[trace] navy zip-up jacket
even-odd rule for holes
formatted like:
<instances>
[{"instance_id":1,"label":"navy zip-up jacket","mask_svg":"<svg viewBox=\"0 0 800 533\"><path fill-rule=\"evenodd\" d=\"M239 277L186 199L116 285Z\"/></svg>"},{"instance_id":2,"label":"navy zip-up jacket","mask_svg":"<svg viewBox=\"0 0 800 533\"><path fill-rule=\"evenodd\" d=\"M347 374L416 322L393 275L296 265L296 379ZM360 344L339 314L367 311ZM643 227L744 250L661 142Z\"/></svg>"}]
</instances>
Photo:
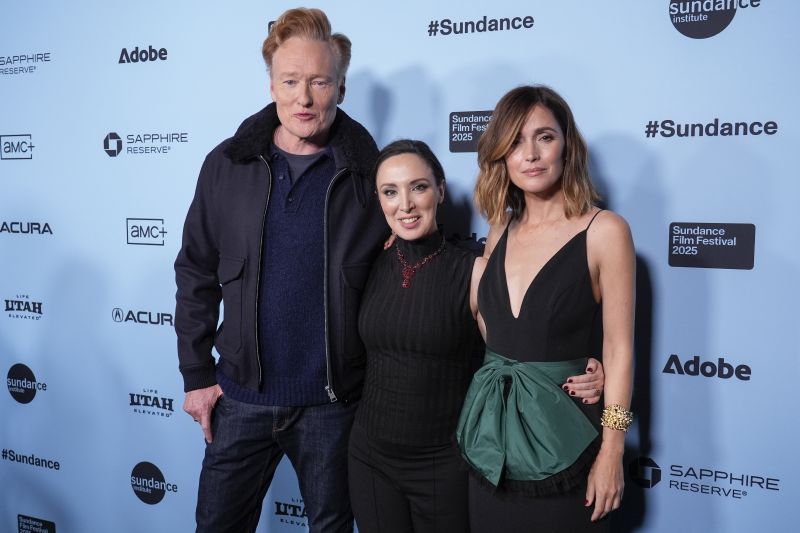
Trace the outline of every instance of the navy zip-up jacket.
<instances>
[{"instance_id":1,"label":"navy zip-up jacket","mask_svg":"<svg viewBox=\"0 0 800 533\"><path fill-rule=\"evenodd\" d=\"M182 247L175 262L177 288L175 322L178 344L179 365L186 392L216 384L215 363L211 351L214 346L220 355L219 365L224 374L242 386L258 390L263 379L258 352L258 288L260 283L281 283L261 270L262 239L270 239L263 233L267 204L273 178L264 154L279 123L274 102L244 121L233 137L224 141L208 154L201 169L195 193L184 223ZM338 109L331 131L329 144L337 170L327 194L324 225L325 269L325 330L328 398L332 401L350 401L360 397L366 353L356 330L361 295L373 261L389 232L373 191L372 170L378 152L375 143L365 128ZM218 327L221 301L224 309L224 322Z\"/></svg>"}]
</instances>

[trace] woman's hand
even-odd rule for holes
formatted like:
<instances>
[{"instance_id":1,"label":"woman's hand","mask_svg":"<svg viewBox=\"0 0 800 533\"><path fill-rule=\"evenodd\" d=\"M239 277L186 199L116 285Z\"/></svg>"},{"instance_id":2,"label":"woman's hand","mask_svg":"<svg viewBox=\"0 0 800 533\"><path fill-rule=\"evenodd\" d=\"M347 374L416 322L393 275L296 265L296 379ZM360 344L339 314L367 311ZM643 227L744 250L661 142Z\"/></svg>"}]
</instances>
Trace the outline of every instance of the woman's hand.
<instances>
[{"instance_id":1,"label":"woman's hand","mask_svg":"<svg viewBox=\"0 0 800 533\"><path fill-rule=\"evenodd\" d=\"M586 373L578 376L572 376L568 378L566 383L562 386L563 390L571 396L582 399L583 403L588 404L595 404L600 400L604 386L605 377L603 365L597 360L593 358L589 358L586 368Z\"/></svg>"},{"instance_id":2,"label":"woman's hand","mask_svg":"<svg viewBox=\"0 0 800 533\"><path fill-rule=\"evenodd\" d=\"M602 447L589 473L588 479L585 506L595 505L591 518L593 522L601 519L610 512L620 507L624 488L624 480L622 466L622 450L610 450Z\"/></svg>"}]
</instances>

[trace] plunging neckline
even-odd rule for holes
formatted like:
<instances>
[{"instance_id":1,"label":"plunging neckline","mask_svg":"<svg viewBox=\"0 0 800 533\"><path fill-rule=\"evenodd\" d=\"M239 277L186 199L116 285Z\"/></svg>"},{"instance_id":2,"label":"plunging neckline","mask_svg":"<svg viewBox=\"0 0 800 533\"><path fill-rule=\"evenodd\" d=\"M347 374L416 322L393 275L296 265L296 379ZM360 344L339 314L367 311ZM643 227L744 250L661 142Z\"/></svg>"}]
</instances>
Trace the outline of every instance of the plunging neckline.
<instances>
[{"instance_id":1,"label":"plunging neckline","mask_svg":"<svg viewBox=\"0 0 800 533\"><path fill-rule=\"evenodd\" d=\"M511 298L507 275L506 263L509 227L506 228L504 236L502 264L503 280L507 302L507 308L512 318L517 321L522 314L522 311L532 287L545 269L570 245L580 236L588 231L588 226L577 233L561 246L542 266L536 273L530 282L523 295L518 313L515 317L511 303Z\"/></svg>"}]
</instances>

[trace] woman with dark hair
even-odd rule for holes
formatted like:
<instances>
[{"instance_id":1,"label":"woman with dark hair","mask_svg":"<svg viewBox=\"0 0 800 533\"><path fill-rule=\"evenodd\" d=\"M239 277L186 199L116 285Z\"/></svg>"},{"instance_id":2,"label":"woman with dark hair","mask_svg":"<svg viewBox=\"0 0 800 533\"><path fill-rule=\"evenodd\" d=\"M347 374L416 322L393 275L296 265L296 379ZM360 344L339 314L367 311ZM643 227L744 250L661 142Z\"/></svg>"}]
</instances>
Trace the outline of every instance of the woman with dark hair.
<instances>
[{"instance_id":1,"label":"woman with dark hair","mask_svg":"<svg viewBox=\"0 0 800 533\"><path fill-rule=\"evenodd\" d=\"M476 205L492 226L486 248L487 263L476 295L487 346L484 364L474 375L458 425L457 436L462 455L471 466L469 498L470 525L473 533L498 531L584 532L608 530L608 521L600 519L620 505L623 487L622 459L625 432L633 419L629 409L632 384L635 255L628 225L620 216L593 206L598 197L588 175L587 150L567 103L554 90L541 86L516 88L502 97L478 146L479 173L475 195ZM601 352L605 373L604 408L573 401L559 386L563 378L585 365L584 354Z\"/></svg>"},{"instance_id":2,"label":"woman with dark hair","mask_svg":"<svg viewBox=\"0 0 800 533\"><path fill-rule=\"evenodd\" d=\"M476 287L486 261L446 241L437 228L436 211L444 199L445 179L443 168L426 143L403 139L384 147L376 162L376 192L388 224L397 238L392 246L377 258L365 288L359 315L359 330L367 351L366 379L349 444L349 483L354 514L360 533L386 532L467 532L467 476L453 441L456 422L483 344L476 322ZM597 378L583 375L573 378L574 394L596 401L595 390L602 387L601 371L592 366Z\"/></svg>"}]
</instances>

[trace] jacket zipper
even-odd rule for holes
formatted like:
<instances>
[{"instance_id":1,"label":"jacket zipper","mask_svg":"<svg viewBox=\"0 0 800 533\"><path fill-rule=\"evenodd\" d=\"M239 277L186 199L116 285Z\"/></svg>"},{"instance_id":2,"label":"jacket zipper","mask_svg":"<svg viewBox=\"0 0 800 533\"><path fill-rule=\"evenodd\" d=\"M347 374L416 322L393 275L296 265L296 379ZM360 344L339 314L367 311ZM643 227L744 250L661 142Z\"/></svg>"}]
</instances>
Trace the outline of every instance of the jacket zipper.
<instances>
[{"instance_id":1,"label":"jacket zipper","mask_svg":"<svg viewBox=\"0 0 800 533\"><path fill-rule=\"evenodd\" d=\"M327 383L325 389L332 404L338 400L332 385L332 374L330 358L330 338L328 328L328 208L330 193L334 184L343 174L347 172L347 168L343 168L339 172L335 174L330 183L326 192L324 211L323 229L324 235L324 327L326 343L325 346Z\"/></svg>"},{"instance_id":2,"label":"jacket zipper","mask_svg":"<svg viewBox=\"0 0 800 533\"><path fill-rule=\"evenodd\" d=\"M260 278L262 263L263 243L265 222L267 214L268 204L271 194L272 175L271 170L262 154L258 156L266 166L268 175L268 188L262 218L262 222L260 232L260 241L258 259L255 307L255 330L254 334L255 338L256 357L257 361L259 375L258 384L259 392L263 382L263 371L260 356L259 327L259 305L260 283Z\"/></svg>"}]
</instances>

